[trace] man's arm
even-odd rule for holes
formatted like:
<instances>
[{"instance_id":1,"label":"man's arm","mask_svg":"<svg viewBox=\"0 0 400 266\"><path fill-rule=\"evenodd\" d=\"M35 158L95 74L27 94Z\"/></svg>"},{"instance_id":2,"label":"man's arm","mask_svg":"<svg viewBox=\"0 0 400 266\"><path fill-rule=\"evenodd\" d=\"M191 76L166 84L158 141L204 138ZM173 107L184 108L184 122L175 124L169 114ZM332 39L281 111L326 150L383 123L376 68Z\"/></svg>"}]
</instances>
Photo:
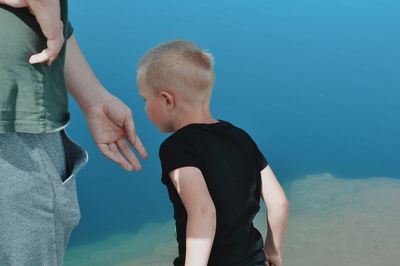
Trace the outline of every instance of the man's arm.
<instances>
[{"instance_id":1,"label":"man's arm","mask_svg":"<svg viewBox=\"0 0 400 266\"><path fill-rule=\"evenodd\" d=\"M135 170L140 170L141 166L137 158L127 144L126 139L136 149L142 158L147 158L147 153L139 138L136 133L131 110L117 98L108 92L97 79L83 55L73 34L67 41L67 47L64 71L68 89L79 105L86 117L90 131L96 144L102 153L108 158L119 164L128 171L132 170L132 165Z\"/></svg>"},{"instance_id":2,"label":"man's arm","mask_svg":"<svg viewBox=\"0 0 400 266\"><path fill-rule=\"evenodd\" d=\"M268 229L265 244L265 252L267 259L268 265L279 266L282 264L282 259L281 255L283 247L285 235L288 223L288 202L284 192L281 186L277 180L269 165L261 171L262 185L262 197L266 205L268 214L267 221L267 227Z\"/></svg>"},{"instance_id":3,"label":"man's arm","mask_svg":"<svg viewBox=\"0 0 400 266\"><path fill-rule=\"evenodd\" d=\"M29 60L31 64L41 63L45 62L49 65L55 60L61 50L64 43L63 28L63 24L60 17L60 4L59 0L0 0L0 4L5 4L15 8L28 8L35 17L40 26L42 31L44 35L47 39L47 48L40 53L31 56Z\"/></svg>"},{"instance_id":4,"label":"man's arm","mask_svg":"<svg viewBox=\"0 0 400 266\"><path fill-rule=\"evenodd\" d=\"M210 195L202 173L197 167L183 167L175 170L169 174L176 189L185 207L187 213L186 238L186 247L185 266L206 266L208 262L215 234L216 226L216 212L215 207Z\"/></svg>"}]
</instances>

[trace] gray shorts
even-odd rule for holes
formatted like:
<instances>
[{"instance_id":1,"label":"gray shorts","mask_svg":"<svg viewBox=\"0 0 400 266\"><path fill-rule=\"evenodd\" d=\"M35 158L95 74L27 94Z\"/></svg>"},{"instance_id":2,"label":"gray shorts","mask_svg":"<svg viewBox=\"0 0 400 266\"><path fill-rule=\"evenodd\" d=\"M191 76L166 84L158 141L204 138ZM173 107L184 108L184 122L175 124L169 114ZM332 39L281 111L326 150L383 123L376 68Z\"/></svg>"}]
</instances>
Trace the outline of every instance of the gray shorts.
<instances>
[{"instance_id":1,"label":"gray shorts","mask_svg":"<svg viewBox=\"0 0 400 266\"><path fill-rule=\"evenodd\" d=\"M32 266L63 265L63 257L71 231L78 225L80 218L80 213L77 196L75 178L76 173L86 164L88 157L86 152L82 147L71 140L63 130L59 132L39 134L17 133L8 133L0 134L0 266L22 266L27 265Z\"/></svg>"}]
</instances>

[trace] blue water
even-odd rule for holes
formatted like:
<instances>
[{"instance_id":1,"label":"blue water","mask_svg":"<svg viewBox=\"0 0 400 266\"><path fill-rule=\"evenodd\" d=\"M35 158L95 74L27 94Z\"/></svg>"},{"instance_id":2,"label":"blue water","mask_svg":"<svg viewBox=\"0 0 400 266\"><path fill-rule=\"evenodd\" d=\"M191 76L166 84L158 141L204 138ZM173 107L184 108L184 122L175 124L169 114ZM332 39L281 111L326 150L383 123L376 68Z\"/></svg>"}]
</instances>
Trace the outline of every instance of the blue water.
<instances>
[{"instance_id":1,"label":"blue water","mask_svg":"<svg viewBox=\"0 0 400 266\"><path fill-rule=\"evenodd\" d=\"M81 47L97 75L104 85L132 108L138 131L151 156L143 164L143 171L139 173L127 173L103 157L92 142L83 117L75 102L71 101L72 122L68 129L71 135L88 149L90 156L89 165L79 174L78 187L82 217L81 223L72 236L70 247L93 242L120 233L135 231L150 222L165 222L172 218L170 205L165 189L160 182L160 170L158 158L158 146L165 137L147 119L135 83L135 70L137 62L145 51L158 43L175 39L187 39L210 51L215 57L216 83L212 100L212 112L216 118L228 120L245 129L252 135L270 162L277 175L284 184L308 174L329 172L341 178L365 178L377 176L400 178L400 102L400 66L399 1L389 0L274 1L268 0L240 1L138 1L126 0L101 2L92 0L70 2L70 19Z\"/></svg>"}]
</instances>

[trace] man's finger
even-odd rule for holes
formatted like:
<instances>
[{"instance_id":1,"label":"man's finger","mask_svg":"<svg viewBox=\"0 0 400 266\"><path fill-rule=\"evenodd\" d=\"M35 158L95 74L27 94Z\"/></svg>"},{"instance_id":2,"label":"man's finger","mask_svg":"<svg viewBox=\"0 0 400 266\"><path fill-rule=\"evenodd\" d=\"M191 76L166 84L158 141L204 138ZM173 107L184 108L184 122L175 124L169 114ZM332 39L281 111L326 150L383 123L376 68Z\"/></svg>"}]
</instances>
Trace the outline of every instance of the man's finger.
<instances>
[{"instance_id":1,"label":"man's finger","mask_svg":"<svg viewBox=\"0 0 400 266\"><path fill-rule=\"evenodd\" d=\"M0 4L3 4L8 5L12 7L17 8L27 7L27 5L26 1L16 0L0 0Z\"/></svg>"},{"instance_id":2,"label":"man's finger","mask_svg":"<svg viewBox=\"0 0 400 266\"><path fill-rule=\"evenodd\" d=\"M117 145L119 149L122 153L128 160L133 166L136 171L142 170L141 169L141 165L140 163L128 145L125 140L125 139L122 138L117 141Z\"/></svg>"},{"instance_id":3,"label":"man's finger","mask_svg":"<svg viewBox=\"0 0 400 266\"><path fill-rule=\"evenodd\" d=\"M111 143L113 144L99 144L97 145L101 152L109 159L115 162L125 169L125 170L130 171L132 170L132 166L122 155L119 151L117 145L116 147L115 143Z\"/></svg>"},{"instance_id":4,"label":"man's finger","mask_svg":"<svg viewBox=\"0 0 400 266\"><path fill-rule=\"evenodd\" d=\"M143 159L147 159L148 155L148 154L140 139L136 134L135 136L135 140L133 145L135 149L136 149Z\"/></svg>"},{"instance_id":5,"label":"man's finger","mask_svg":"<svg viewBox=\"0 0 400 266\"><path fill-rule=\"evenodd\" d=\"M55 47L49 46L48 48L44 50L40 53L33 55L30 57L29 62L31 64L43 63L45 62L48 64L46 65L51 65L57 57L60 49L62 48L60 47Z\"/></svg>"},{"instance_id":6,"label":"man's finger","mask_svg":"<svg viewBox=\"0 0 400 266\"><path fill-rule=\"evenodd\" d=\"M48 53L47 49L45 50L44 50L40 53L33 55L30 57L29 62L30 64L34 64L46 62L48 59L49 61L50 55Z\"/></svg>"},{"instance_id":7,"label":"man's finger","mask_svg":"<svg viewBox=\"0 0 400 266\"><path fill-rule=\"evenodd\" d=\"M58 57L54 56L52 57L47 61L47 65L51 65L55 60L55 59Z\"/></svg>"},{"instance_id":8,"label":"man's finger","mask_svg":"<svg viewBox=\"0 0 400 266\"><path fill-rule=\"evenodd\" d=\"M125 124L124 122L124 129L126 136L126 137L130 143L136 150L143 159L146 159L148 155L148 154L140 139L139 138L136 133L133 120L131 117Z\"/></svg>"},{"instance_id":9,"label":"man's finger","mask_svg":"<svg viewBox=\"0 0 400 266\"><path fill-rule=\"evenodd\" d=\"M127 160L121 153L119 150L118 145L117 147L116 143L110 143L109 146L110 150L114 153L118 161L118 162L125 170L130 171L132 170L132 166Z\"/></svg>"}]
</instances>

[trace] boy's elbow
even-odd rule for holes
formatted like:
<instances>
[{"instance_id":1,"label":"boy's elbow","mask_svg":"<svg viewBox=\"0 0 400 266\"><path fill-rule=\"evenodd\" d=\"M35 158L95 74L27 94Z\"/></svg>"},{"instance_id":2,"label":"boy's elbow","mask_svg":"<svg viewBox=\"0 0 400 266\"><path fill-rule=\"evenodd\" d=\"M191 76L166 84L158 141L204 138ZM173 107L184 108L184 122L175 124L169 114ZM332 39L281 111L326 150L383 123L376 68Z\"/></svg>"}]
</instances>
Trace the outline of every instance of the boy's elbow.
<instances>
[{"instance_id":1,"label":"boy's elbow","mask_svg":"<svg viewBox=\"0 0 400 266\"><path fill-rule=\"evenodd\" d=\"M287 211L289 210L289 202L287 198L286 197L285 195L284 197L283 197L279 200L279 204L278 202L280 208Z\"/></svg>"},{"instance_id":2,"label":"boy's elbow","mask_svg":"<svg viewBox=\"0 0 400 266\"><path fill-rule=\"evenodd\" d=\"M204 215L205 218L206 216L206 223L207 221L214 232L216 229L216 222L217 218L216 210L214 206L211 206L203 211Z\"/></svg>"},{"instance_id":3,"label":"boy's elbow","mask_svg":"<svg viewBox=\"0 0 400 266\"><path fill-rule=\"evenodd\" d=\"M289 203L287 198L285 194L284 194L279 198L278 203L282 208L284 208L288 209L289 207Z\"/></svg>"},{"instance_id":4,"label":"boy's elbow","mask_svg":"<svg viewBox=\"0 0 400 266\"><path fill-rule=\"evenodd\" d=\"M197 217L201 219L214 220L216 219L216 210L214 206L213 205L209 205L206 204L199 206L198 207L193 209L189 212L188 211L188 215L193 217Z\"/></svg>"},{"instance_id":5,"label":"boy's elbow","mask_svg":"<svg viewBox=\"0 0 400 266\"><path fill-rule=\"evenodd\" d=\"M267 206L268 210L277 210L281 211L288 212L289 208L289 202L286 197L281 197L283 198L278 199L271 203Z\"/></svg>"},{"instance_id":6,"label":"boy's elbow","mask_svg":"<svg viewBox=\"0 0 400 266\"><path fill-rule=\"evenodd\" d=\"M288 211L289 209L289 202L285 196L285 199L281 201L283 202L280 203L282 209Z\"/></svg>"},{"instance_id":7,"label":"boy's elbow","mask_svg":"<svg viewBox=\"0 0 400 266\"><path fill-rule=\"evenodd\" d=\"M200 215L207 217L211 219L216 219L216 210L214 206L205 206L200 209Z\"/></svg>"}]
</instances>

